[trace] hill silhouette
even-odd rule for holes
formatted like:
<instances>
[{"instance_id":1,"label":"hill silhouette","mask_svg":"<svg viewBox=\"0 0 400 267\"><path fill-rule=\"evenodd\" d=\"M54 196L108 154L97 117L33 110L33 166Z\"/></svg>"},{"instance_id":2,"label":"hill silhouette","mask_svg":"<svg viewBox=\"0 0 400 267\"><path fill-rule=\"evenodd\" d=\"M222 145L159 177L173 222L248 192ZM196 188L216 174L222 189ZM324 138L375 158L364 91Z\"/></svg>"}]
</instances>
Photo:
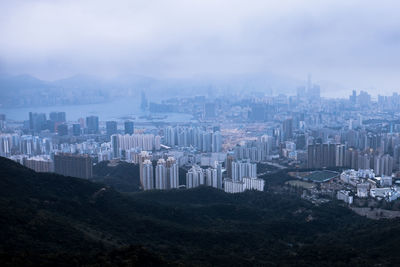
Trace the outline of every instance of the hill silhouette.
<instances>
[{"instance_id":1,"label":"hill silhouette","mask_svg":"<svg viewBox=\"0 0 400 267\"><path fill-rule=\"evenodd\" d=\"M186 190L154 191L123 194L106 185L85 180L53 174L37 173L7 159L0 157L0 253L2 265L46 265L123 266L138 265L155 266L180 264L185 265L220 266L257 265L337 266L393 265L399 263L400 258L394 250L399 242L400 227L399 220L373 221L357 215L348 209L333 201L320 206L316 206L293 195L249 191L241 194L227 194L222 191L207 187Z\"/></svg>"}]
</instances>

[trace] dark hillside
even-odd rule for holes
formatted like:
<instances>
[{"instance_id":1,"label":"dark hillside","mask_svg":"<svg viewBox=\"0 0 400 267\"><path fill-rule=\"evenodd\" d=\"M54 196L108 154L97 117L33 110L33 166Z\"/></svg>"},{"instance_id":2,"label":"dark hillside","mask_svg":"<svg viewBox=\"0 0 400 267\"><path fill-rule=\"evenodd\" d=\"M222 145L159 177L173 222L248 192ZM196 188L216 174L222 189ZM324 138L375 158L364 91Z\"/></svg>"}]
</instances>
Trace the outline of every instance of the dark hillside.
<instances>
[{"instance_id":1,"label":"dark hillside","mask_svg":"<svg viewBox=\"0 0 400 267\"><path fill-rule=\"evenodd\" d=\"M36 173L7 159L0 158L0 254L3 265L20 262L47 265L58 264L60 259L67 265L122 265L160 265L175 264L211 266L254 265L337 266L395 265L400 262L398 254L393 250L400 241L400 220L371 221L334 202L316 206L293 195L277 194L270 192L246 192L242 194L228 194L212 188L204 187L188 190L154 191L122 194L107 186L85 180L51 174Z\"/></svg>"}]
</instances>

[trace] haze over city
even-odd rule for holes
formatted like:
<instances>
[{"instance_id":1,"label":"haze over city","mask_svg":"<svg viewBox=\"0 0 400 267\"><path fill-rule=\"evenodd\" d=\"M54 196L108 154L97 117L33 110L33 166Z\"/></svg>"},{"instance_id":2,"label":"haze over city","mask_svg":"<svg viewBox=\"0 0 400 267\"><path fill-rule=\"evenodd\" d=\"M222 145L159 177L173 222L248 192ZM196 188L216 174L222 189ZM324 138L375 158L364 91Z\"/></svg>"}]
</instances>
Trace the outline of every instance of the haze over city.
<instances>
[{"instance_id":1,"label":"haze over city","mask_svg":"<svg viewBox=\"0 0 400 267\"><path fill-rule=\"evenodd\" d=\"M279 75L281 79L286 79L304 82L308 73L312 73L315 81L321 85L322 95L340 97L353 89L368 90L373 96L380 92L390 93L400 87L397 73L399 66L400 23L397 12L400 4L396 1L285 1L187 1L51 1L41 0L37 1L1 1L0 6L2 13L0 21L0 74L28 74L44 80L54 80L79 74L92 75L103 78L134 74L160 78L215 78L239 75L247 76L269 74Z\"/></svg>"}]
</instances>

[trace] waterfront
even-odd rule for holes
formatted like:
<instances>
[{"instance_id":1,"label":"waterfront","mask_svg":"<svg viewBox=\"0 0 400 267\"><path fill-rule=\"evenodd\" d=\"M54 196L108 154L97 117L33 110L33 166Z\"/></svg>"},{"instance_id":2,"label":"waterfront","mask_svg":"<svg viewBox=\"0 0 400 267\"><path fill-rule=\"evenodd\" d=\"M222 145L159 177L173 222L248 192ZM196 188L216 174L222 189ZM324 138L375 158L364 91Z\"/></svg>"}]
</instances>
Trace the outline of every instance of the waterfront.
<instances>
[{"instance_id":1,"label":"waterfront","mask_svg":"<svg viewBox=\"0 0 400 267\"><path fill-rule=\"evenodd\" d=\"M40 113L44 113L48 114L53 111L66 112L67 116L67 121L76 121L80 118L84 118L91 115L99 116L100 120L104 121L109 120L120 120L131 119L140 122L146 122L150 120L146 118L142 118L142 116L149 116L150 112L144 112L140 110L140 101L136 98L124 98L104 103L80 105L47 106L37 107L15 108L0 108L0 113L6 115L9 120L20 121L29 120L29 112ZM151 113L151 117L155 118L151 121L176 122L188 122L192 120L192 114L174 113L162 113L164 114Z\"/></svg>"}]
</instances>

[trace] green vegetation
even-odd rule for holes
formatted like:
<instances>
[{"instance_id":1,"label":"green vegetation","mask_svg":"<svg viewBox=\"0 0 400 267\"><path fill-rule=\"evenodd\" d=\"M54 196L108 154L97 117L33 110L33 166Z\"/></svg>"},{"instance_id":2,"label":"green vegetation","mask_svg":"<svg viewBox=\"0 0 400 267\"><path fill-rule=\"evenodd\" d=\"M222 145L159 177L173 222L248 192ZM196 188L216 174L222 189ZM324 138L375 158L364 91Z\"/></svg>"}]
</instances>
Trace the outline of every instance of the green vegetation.
<instances>
[{"instance_id":1,"label":"green vegetation","mask_svg":"<svg viewBox=\"0 0 400 267\"><path fill-rule=\"evenodd\" d=\"M2 266L33 266L37 265L58 266L78 265L93 266L128 266L137 265L156 266L181 264L185 265L218 266L258 265L337 266L395 265L400 261L400 257L395 250L400 238L400 220L373 221L357 215L334 201L318 206L305 201L294 195L281 194L274 192L247 192L240 194L228 194L212 188L202 187L190 190L153 191L122 194L105 185L85 180L51 174L40 174L0 157L0 262ZM291 177L279 172L267 178L267 188L286 181Z\"/></svg>"},{"instance_id":2,"label":"green vegetation","mask_svg":"<svg viewBox=\"0 0 400 267\"><path fill-rule=\"evenodd\" d=\"M307 175L302 178L308 180L315 182L324 182L332 179L338 176L339 174L336 172L324 170L325 171L314 171Z\"/></svg>"},{"instance_id":3,"label":"green vegetation","mask_svg":"<svg viewBox=\"0 0 400 267\"><path fill-rule=\"evenodd\" d=\"M109 161L104 161L95 165L93 169L94 176L92 180L98 182L111 186L115 189L121 192L135 192L140 190L140 172L138 164L129 163L122 161L118 162L115 166L109 166Z\"/></svg>"}]
</instances>

